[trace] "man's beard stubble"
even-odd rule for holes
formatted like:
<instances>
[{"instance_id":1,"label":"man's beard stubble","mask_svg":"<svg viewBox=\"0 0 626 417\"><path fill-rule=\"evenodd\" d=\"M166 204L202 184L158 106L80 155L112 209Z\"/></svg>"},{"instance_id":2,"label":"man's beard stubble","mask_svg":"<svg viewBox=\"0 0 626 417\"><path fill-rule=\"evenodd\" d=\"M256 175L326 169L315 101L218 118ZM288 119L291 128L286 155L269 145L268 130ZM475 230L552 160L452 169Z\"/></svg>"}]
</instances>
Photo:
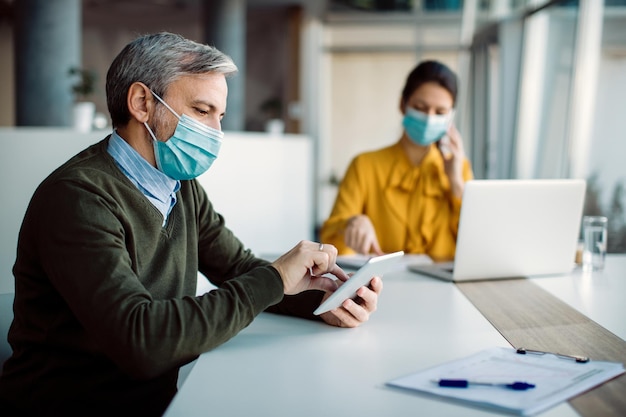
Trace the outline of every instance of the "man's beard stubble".
<instances>
[{"instance_id":1,"label":"man's beard stubble","mask_svg":"<svg viewBox=\"0 0 626 417\"><path fill-rule=\"evenodd\" d=\"M154 133L155 137L160 141L167 141L173 134L177 125L172 126L172 121L173 116L169 110L166 107L159 103L155 109L153 122L150 127ZM168 117L170 114L172 117Z\"/></svg>"}]
</instances>

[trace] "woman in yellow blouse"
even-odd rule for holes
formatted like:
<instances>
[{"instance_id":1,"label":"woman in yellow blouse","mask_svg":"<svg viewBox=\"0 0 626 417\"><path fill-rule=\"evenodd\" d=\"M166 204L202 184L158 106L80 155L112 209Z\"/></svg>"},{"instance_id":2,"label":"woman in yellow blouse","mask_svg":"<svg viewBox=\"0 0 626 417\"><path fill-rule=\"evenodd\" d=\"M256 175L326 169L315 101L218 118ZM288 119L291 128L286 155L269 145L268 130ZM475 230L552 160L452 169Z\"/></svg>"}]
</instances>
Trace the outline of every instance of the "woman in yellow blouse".
<instances>
[{"instance_id":1,"label":"woman in yellow blouse","mask_svg":"<svg viewBox=\"0 0 626 417\"><path fill-rule=\"evenodd\" d=\"M358 155L351 163L341 183L331 215L323 225L320 234L321 241L335 245L342 254L359 253L379 255L402 250L408 253L424 253L436 260L446 260L454 257L462 196L465 182L473 178L471 167L465 155L461 136L452 122L457 92L457 77L445 64L434 61L421 62L409 75L401 95L400 110L403 115L403 135L397 143L382 149Z\"/></svg>"}]
</instances>

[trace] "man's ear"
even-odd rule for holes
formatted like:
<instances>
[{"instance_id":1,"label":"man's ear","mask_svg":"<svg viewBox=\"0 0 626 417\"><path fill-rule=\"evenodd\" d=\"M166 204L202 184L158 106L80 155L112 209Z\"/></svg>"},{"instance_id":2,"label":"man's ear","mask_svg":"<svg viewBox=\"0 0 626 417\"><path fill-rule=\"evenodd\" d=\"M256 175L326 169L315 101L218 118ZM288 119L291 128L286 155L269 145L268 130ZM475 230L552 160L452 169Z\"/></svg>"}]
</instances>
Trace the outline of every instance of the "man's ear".
<instances>
[{"instance_id":1,"label":"man's ear","mask_svg":"<svg viewBox=\"0 0 626 417\"><path fill-rule=\"evenodd\" d=\"M132 118L136 119L140 123L147 122L154 108L154 99L152 94L147 86L140 82L134 82L129 88L127 96L127 106Z\"/></svg>"}]
</instances>

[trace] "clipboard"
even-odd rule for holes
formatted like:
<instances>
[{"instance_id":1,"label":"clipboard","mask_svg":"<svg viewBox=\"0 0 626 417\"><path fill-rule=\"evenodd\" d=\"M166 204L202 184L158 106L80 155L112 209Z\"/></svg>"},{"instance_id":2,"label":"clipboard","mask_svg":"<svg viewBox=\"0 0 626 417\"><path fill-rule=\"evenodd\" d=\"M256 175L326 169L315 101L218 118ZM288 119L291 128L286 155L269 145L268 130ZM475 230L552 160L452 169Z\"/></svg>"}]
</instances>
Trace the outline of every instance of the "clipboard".
<instances>
[{"instance_id":1,"label":"clipboard","mask_svg":"<svg viewBox=\"0 0 626 417\"><path fill-rule=\"evenodd\" d=\"M624 373L623 364L615 362L580 360L580 357L520 349L502 348L494 348L479 352L473 355L401 377L387 382L387 386L428 394L439 398L516 415L529 416L539 413ZM446 378L462 379L479 382L475 386L469 386L465 388L443 387L436 382ZM524 381L535 386L531 389L519 391L496 385L482 385L480 382L506 384L515 381Z\"/></svg>"}]
</instances>

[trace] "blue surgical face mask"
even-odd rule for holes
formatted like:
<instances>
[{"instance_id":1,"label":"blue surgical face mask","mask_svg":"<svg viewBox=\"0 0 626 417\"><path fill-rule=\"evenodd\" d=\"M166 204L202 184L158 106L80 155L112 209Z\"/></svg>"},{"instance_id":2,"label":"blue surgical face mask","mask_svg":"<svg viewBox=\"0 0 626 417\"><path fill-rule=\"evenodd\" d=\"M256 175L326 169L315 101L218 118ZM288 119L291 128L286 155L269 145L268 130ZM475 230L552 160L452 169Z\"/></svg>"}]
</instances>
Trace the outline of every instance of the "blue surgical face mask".
<instances>
[{"instance_id":1,"label":"blue surgical face mask","mask_svg":"<svg viewBox=\"0 0 626 417\"><path fill-rule=\"evenodd\" d=\"M154 152L158 169L170 177L177 180L187 180L195 178L207 171L217 157L220 149L223 136L223 132L205 125L184 114L180 116L156 94L152 92L154 96L172 112L179 120L173 135L166 142L158 141L148 124L144 122L145 126L153 139Z\"/></svg>"},{"instance_id":2,"label":"blue surgical face mask","mask_svg":"<svg viewBox=\"0 0 626 417\"><path fill-rule=\"evenodd\" d=\"M447 114L441 115L429 115L407 106L403 120L403 126L409 138L415 143L422 146L427 146L441 139L446 133L449 127L452 116L452 111Z\"/></svg>"}]
</instances>

